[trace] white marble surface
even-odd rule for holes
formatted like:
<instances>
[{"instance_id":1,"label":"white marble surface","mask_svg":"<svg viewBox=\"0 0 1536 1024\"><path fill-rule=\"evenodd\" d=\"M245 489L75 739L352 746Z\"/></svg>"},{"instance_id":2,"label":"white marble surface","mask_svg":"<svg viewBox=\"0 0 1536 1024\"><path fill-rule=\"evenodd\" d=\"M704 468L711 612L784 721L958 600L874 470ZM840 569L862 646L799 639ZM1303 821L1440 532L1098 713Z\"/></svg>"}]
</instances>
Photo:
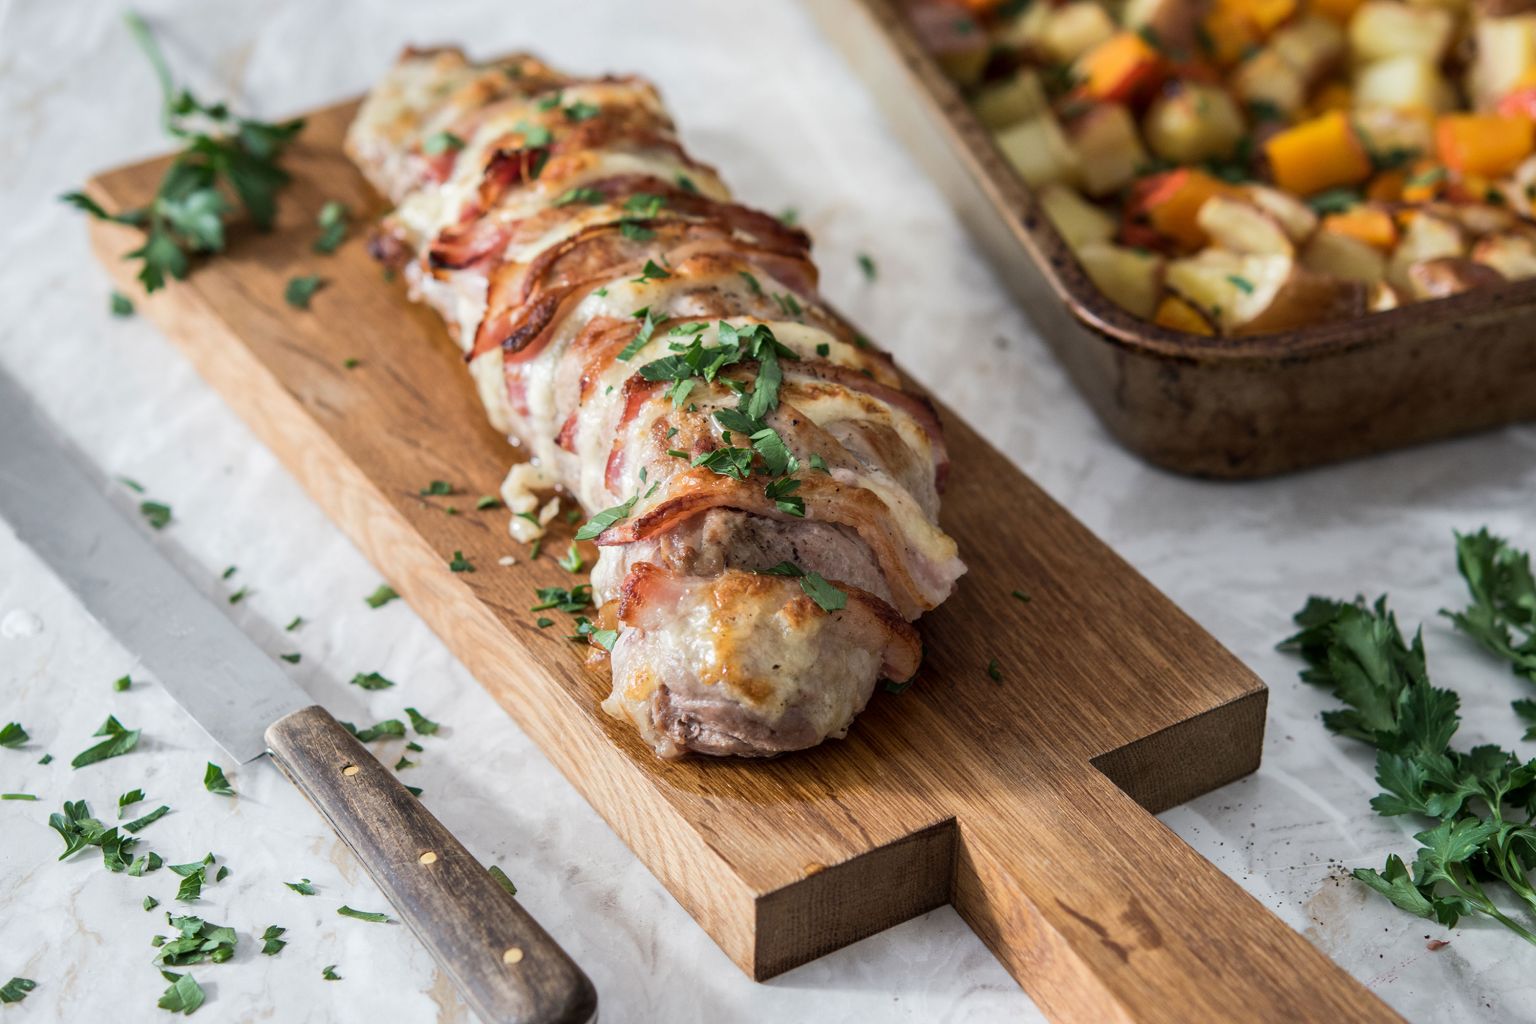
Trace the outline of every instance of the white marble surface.
<instances>
[{"instance_id":1,"label":"white marble surface","mask_svg":"<svg viewBox=\"0 0 1536 1024\"><path fill-rule=\"evenodd\" d=\"M176 67L197 86L270 116L360 92L405 42L466 41L483 54L525 46L580 70L639 69L659 80L692 146L749 199L772 210L793 204L816 236L828 294L1035 478L1263 675L1273 688L1265 764L1257 775L1165 815L1171 827L1413 1021L1530 1020L1536 951L1480 923L1447 932L1396 912L1340 876L1408 846L1407 827L1372 817L1367 753L1325 735L1316 717L1325 700L1295 680L1295 663L1271 649L1306 594L1390 590L1408 623L1424 620L1433 668L1466 697L1465 740L1511 742L1518 733L1507 706L1517 681L1468 650L1432 614L1460 597L1450 557L1450 530L1485 524L1536 545L1536 429L1522 427L1258 485L1213 485L1175 478L1138 464L1105 436L944 206L885 128L858 82L789 0L239 3L168 0L147 5ZM252 594L230 613L271 652L302 651L294 676L343 718L373 721L413 704L448 726L408 775L475 854L506 866L529 906L586 966L603 994L605 1021L986 1021L1040 1016L951 910L940 910L758 986L743 978L401 602L373 612L361 600L379 578L268 453L146 322L108 317L106 280L88 255L83 224L53 198L96 169L159 150L153 79L107 3L0 2L0 155L0 363L23 380L102 467L140 479L177 514L158 542L215 596L245 584ZM337 904L385 910L377 891L301 798L265 763L230 773L238 798L206 794L201 769L217 749L4 528L0 528L0 614L23 608L43 620L41 634L0 639L0 720L22 720L35 738L22 752L0 751L0 790L38 793L41 803L0 803L0 977L31 976L40 986L6 1021L152 1020L163 983L149 964L160 915L139 909L145 893L170 903L172 877L108 875L93 856L60 863L46 816L64 800L85 797L102 816L134 785L176 810L145 834L174 863L215 851L233 874L210 890L199 912L242 933L235 962L194 970L212 997L200 1020L461 1021L469 1014L406 930L336 918ZM109 711L146 734L133 756L72 773L67 763ZM344 680L374 668L402 682L398 690L365 694ZM260 957L254 935L277 922L292 942L278 958ZM864 283L854 260L860 250L879 260L879 281ZM304 875L322 890L307 900L280 885ZM116 694L110 681L128 671L143 680ZM320 967L334 962L345 981L321 981ZM292 635L281 629L297 613L310 623ZM1452 940L1429 953L1426 935Z\"/></svg>"}]
</instances>

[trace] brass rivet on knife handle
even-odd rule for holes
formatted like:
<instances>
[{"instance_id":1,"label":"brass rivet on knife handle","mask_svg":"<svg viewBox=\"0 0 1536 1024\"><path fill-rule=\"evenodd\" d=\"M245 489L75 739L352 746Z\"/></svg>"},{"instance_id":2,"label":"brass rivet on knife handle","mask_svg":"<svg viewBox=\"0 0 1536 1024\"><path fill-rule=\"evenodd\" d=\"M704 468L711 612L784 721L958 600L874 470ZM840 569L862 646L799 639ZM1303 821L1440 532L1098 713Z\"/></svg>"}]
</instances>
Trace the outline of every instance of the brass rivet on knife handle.
<instances>
[{"instance_id":1,"label":"brass rivet on knife handle","mask_svg":"<svg viewBox=\"0 0 1536 1024\"><path fill-rule=\"evenodd\" d=\"M273 724L265 735L275 761L317 807L375 880L398 914L435 957L485 1024L586 1024L596 1016L596 993L584 973L518 902L390 772L382 770L367 749L322 708L314 706L292 713Z\"/></svg>"}]
</instances>

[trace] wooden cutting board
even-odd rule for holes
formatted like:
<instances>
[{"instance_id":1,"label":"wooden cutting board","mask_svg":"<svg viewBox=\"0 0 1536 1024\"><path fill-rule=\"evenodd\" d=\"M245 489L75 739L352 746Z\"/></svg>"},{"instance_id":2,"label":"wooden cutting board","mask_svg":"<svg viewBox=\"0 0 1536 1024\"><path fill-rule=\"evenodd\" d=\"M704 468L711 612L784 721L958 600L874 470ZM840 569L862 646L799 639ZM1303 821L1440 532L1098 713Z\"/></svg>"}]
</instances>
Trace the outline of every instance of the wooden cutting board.
<instances>
[{"instance_id":1,"label":"wooden cutting board","mask_svg":"<svg viewBox=\"0 0 1536 1024\"><path fill-rule=\"evenodd\" d=\"M142 295L122 254L140 243L133 228L95 223L93 242L106 267L161 327L728 955L756 980L768 977L950 901L1048 1014L1063 1021L1396 1020L1385 1007L1151 816L1258 767L1267 691L1252 673L951 413L944 413L953 465L942 518L970 567L955 597L920 622L926 656L919 678L902 694L879 692L846 740L770 762L695 759L666 764L597 707L609 684L559 628L537 629L534 588L575 583L548 554L534 562L506 536L506 510L474 511L475 496L494 493L516 453L485 421L461 359L434 313L412 303L366 254L362 228L333 256L312 253L316 213L327 199L343 200L361 224L384 208L339 149L355 103L317 111L286 165L295 173L272 234L233 227L229 250L150 298ZM168 161L160 158L100 175L88 189L110 211L148 202ZM285 282L313 272L327 281L306 313L284 303ZM423 498L417 493L434 478L455 483L455 497ZM571 527L545 540L546 552L563 552ZM477 571L448 570L460 550Z\"/></svg>"}]
</instances>

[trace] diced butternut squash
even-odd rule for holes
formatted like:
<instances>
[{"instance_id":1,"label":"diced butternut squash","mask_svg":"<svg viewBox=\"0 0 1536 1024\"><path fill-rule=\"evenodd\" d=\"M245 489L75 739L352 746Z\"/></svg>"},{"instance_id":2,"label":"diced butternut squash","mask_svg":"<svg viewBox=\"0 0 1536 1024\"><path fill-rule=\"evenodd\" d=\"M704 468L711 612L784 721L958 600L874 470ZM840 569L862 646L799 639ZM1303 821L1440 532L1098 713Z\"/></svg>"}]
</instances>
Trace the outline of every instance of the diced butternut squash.
<instances>
[{"instance_id":1,"label":"diced butternut squash","mask_svg":"<svg viewBox=\"0 0 1536 1024\"><path fill-rule=\"evenodd\" d=\"M1358 205L1346 211L1330 214L1324 217L1321 226L1322 231L1347 236L1387 253L1396 245L1398 238L1397 225L1385 209L1363 205Z\"/></svg>"},{"instance_id":2,"label":"diced butternut squash","mask_svg":"<svg viewBox=\"0 0 1536 1024\"><path fill-rule=\"evenodd\" d=\"M1263 43L1258 29L1244 14L1236 0L1218 0L1203 18L1201 35L1204 49L1215 63L1222 67L1228 67L1237 63Z\"/></svg>"},{"instance_id":3,"label":"diced butternut squash","mask_svg":"<svg viewBox=\"0 0 1536 1024\"><path fill-rule=\"evenodd\" d=\"M1084 199L1076 189L1055 182L1039 188L1036 197L1047 216L1069 247L1075 251L1092 242L1109 242L1116 232L1116 220L1110 213Z\"/></svg>"},{"instance_id":4,"label":"diced butternut squash","mask_svg":"<svg viewBox=\"0 0 1536 1024\"><path fill-rule=\"evenodd\" d=\"M1139 136L1135 119L1128 108L1121 104L1101 103L1093 106L1068 127L1068 137L1077 154L1082 187L1090 196L1103 196L1119 190L1131 181L1147 162L1148 156Z\"/></svg>"},{"instance_id":5,"label":"diced butternut squash","mask_svg":"<svg viewBox=\"0 0 1536 1024\"><path fill-rule=\"evenodd\" d=\"M1077 183L1080 179L1081 171L1076 153L1052 114L1046 112L1007 128L995 136L998 147L1026 183L1036 187L1052 182Z\"/></svg>"},{"instance_id":6,"label":"diced butternut squash","mask_svg":"<svg viewBox=\"0 0 1536 1024\"><path fill-rule=\"evenodd\" d=\"M1152 316L1161 288L1163 258L1155 254L1102 242L1091 242L1076 252L1084 270L1097 287L1111 300L1134 315L1145 318Z\"/></svg>"},{"instance_id":7,"label":"diced butternut squash","mask_svg":"<svg viewBox=\"0 0 1536 1024\"><path fill-rule=\"evenodd\" d=\"M1164 71L1163 57L1137 32L1122 32L1088 51L1074 64L1081 96L1090 99L1114 102L1130 102L1150 93L1161 81Z\"/></svg>"},{"instance_id":8,"label":"diced butternut squash","mask_svg":"<svg viewBox=\"0 0 1536 1024\"><path fill-rule=\"evenodd\" d=\"M1242 114L1230 94L1218 86L1185 82L1161 94L1148 109L1143 123L1148 145L1158 156L1176 163L1197 163L1205 160L1230 156L1247 131Z\"/></svg>"},{"instance_id":9,"label":"diced butternut squash","mask_svg":"<svg viewBox=\"0 0 1536 1024\"><path fill-rule=\"evenodd\" d=\"M1049 109L1049 101L1038 73L1032 70L1024 69L1006 79L980 89L973 102L973 109L984 126L994 132L1045 112Z\"/></svg>"},{"instance_id":10,"label":"diced butternut squash","mask_svg":"<svg viewBox=\"0 0 1536 1024\"><path fill-rule=\"evenodd\" d=\"M1060 63L1069 63L1115 35L1118 29L1105 7L1094 0L1072 0L1068 3L1050 9L1051 13L1042 30L1039 41L1040 46L1051 58Z\"/></svg>"},{"instance_id":11,"label":"diced butternut squash","mask_svg":"<svg viewBox=\"0 0 1536 1024\"><path fill-rule=\"evenodd\" d=\"M1166 294L1159 303L1153 318L1155 324L1171 330L1205 336L1212 336L1216 333L1213 324L1199 309L1179 296Z\"/></svg>"},{"instance_id":12,"label":"diced butternut squash","mask_svg":"<svg viewBox=\"0 0 1536 1024\"><path fill-rule=\"evenodd\" d=\"M1204 203L1215 195L1229 195L1236 191L1233 187L1201 171L1191 168L1182 168L1149 177L1138 182L1127 206L1127 215L1147 225L1160 236L1170 239L1182 249L1191 250L1201 247L1207 240L1206 232L1198 224L1198 214Z\"/></svg>"},{"instance_id":13,"label":"diced butternut squash","mask_svg":"<svg viewBox=\"0 0 1536 1024\"><path fill-rule=\"evenodd\" d=\"M1371 201L1385 203L1396 203L1402 201L1403 189L1409 173L1405 169L1398 168L1383 171L1374 176L1367 185L1365 192L1366 198Z\"/></svg>"},{"instance_id":14,"label":"diced butternut squash","mask_svg":"<svg viewBox=\"0 0 1536 1024\"><path fill-rule=\"evenodd\" d=\"M1365 64L1406 54L1419 56L1432 63L1438 63L1445 55L1453 38L1455 26L1454 18L1449 11L1431 7L1414 6L1394 0L1367 0L1356 11L1349 21L1348 32L1351 52L1357 64Z\"/></svg>"},{"instance_id":15,"label":"diced butternut squash","mask_svg":"<svg viewBox=\"0 0 1536 1024\"><path fill-rule=\"evenodd\" d=\"M1354 99L1352 90L1345 82L1333 81L1324 84L1312 98L1310 109L1314 115L1336 110L1347 111L1354 106Z\"/></svg>"},{"instance_id":16,"label":"diced butternut squash","mask_svg":"<svg viewBox=\"0 0 1536 1024\"><path fill-rule=\"evenodd\" d=\"M1371 160L1346 115L1340 112L1331 112L1292 127L1270 138L1264 146L1276 184L1284 190L1300 195L1310 195L1328 188L1359 183L1370 177L1372 170Z\"/></svg>"},{"instance_id":17,"label":"diced butternut squash","mask_svg":"<svg viewBox=\"0 0 1536 1024\"><path fill-rule=\"evenodd\" d=\"M1449 168L1465 176L1498 177L1512 172L1536 148L1536 123L1527 118L1488 114L1446 114L1436 120L1436 138L1438 158Z\"/></svg>"},{"instance_id":18,"label":"diced butternut squash","mask_svg":"<svg viewBox=\"0 0 1536 1024\"><path fill-rule=\"evenodd\" d=\"M1298 0L1243 0L1242 8L1246 16L1259 30L1262 35L1267 36L1296 13Z\"/></svg>"},{"instance_id":19,"label":"diced butternut squash","mask_svg":"<svg viewBox=\"0 0 1536 1024\"><path fill-rule=\"evenodd\" d=\"M1214 245L1237 253L1260 255L1291 255L1294 250L1292 240L1275 218L1255 204L1245 199L1217 194L1203 204L1197 216L1197 223L1206 233Z\"/></svg>"}]
</instances>

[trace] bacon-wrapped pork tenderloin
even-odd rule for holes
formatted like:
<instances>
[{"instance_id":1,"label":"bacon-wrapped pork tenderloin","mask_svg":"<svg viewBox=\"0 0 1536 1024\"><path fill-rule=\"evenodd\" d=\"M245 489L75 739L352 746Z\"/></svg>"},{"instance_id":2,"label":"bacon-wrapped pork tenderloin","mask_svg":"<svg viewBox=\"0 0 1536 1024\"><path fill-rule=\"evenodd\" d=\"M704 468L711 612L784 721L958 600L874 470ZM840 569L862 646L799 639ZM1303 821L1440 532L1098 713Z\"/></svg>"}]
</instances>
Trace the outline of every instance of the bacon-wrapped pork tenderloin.
<instances>
[{"instance_id":1,"label":"bacon-wrapped pork tenderloin","mask_svg":"<svg viewBox=\"0 0 1536 1024\"><path fill-rule=\"evenodd\" d=\"M904 391L890 360L823 305L805 233L733 202L714 171L686 155L653 87L635 78L574 79L526 56L475 65L456 50L409 51L365 102L349 134L347 151L396 206L374 239L377 254L402 266L414 295L440 310L464 351L492 423L528 448L532 461L514 468L504 492L513 511L532 511L539 488L565 488L594 516L583 531L600 545L592 592L611 633L612 692L604 709L634 724L659 754L772 755L843 735L881 677L904 679L915 673L921 651L911 621L946 598L965 569L936 519L947 462L938 420L928 401Z\"/></svg>"}]
</instances>

